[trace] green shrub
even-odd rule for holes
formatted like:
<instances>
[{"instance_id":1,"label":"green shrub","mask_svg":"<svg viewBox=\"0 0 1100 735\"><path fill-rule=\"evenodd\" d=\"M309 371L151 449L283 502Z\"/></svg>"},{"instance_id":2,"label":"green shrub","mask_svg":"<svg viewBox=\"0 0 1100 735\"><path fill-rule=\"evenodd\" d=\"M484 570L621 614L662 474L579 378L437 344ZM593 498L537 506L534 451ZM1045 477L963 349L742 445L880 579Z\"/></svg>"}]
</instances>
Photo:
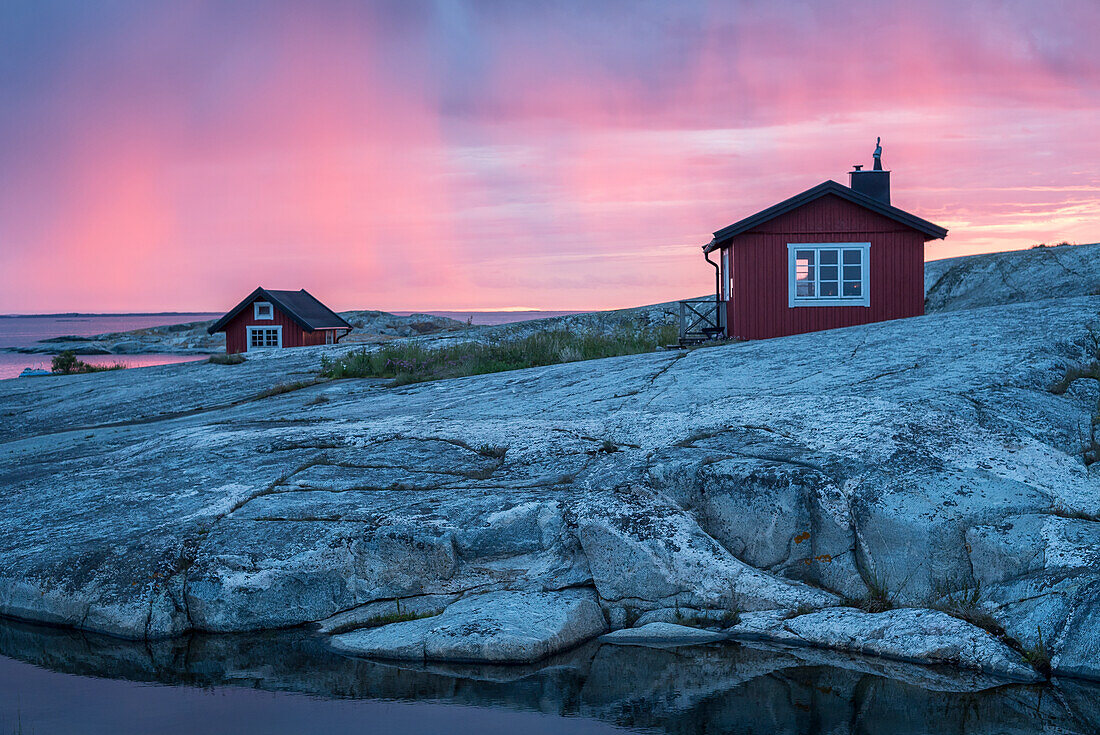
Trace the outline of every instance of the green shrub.
<instances>
[{"instance_id":1,"label":"green shrub","mask_svg":"<svg viewBox=\"0 0 1100 735\"><path fill-rule=\"evenodd\" d=\"M415 343L391 344L374 351L361 350L350 352L338 359L322 358L322 376L333 378L391 378L394 386L434 380L507 371L532 367L648 352L676 340L676 327L670 325L654 331L624 329L612 334L579 335L563 330L542 332L525 337L505 339L490 343L467 343L434 348Z\"/></svg>"},{"instance_id":2,"label":"green shrub","mask_svg":"<svg viewBox=\"0 0 1100 735\"><path fill-rule=\"evenodd\" d=\"M52 373L65 375L83 373L91 373L125 369L125 365L117 362L110 365L93 365L80 360L72 350L65 350L52 358L51 369Z\"/></svg>"},{"instance_id":3,"label":"green shrub","mask_svg":"<svg viewBox=\"0 0 1100 735\"><path fill-rule=\"evenodd\" d=\"M246 361L245 355L240 353L236 353L232 354L220 354L210 355L209 362L213 364L224 365L237 365Z\"/></svg>"}]
</instances>

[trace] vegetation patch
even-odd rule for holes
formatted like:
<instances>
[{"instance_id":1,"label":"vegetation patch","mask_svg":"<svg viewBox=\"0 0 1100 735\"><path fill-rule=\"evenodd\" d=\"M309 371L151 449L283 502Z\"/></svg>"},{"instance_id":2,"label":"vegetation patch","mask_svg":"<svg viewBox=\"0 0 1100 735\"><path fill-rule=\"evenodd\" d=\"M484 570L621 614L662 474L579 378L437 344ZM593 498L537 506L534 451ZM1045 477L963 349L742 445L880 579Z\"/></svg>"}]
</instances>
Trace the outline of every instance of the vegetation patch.
<instances>
[{"instance_id":1,"label":"vegetation patch","mask_svg":"<svg viewBox=\"0 0 1100 735\"><path fill-rule=\"evenodd\" d=\"M476 452L481 456L499 460L503 460L507 452L508 448L504 446L482 445L476 448Z\"/></svg>"},{"instance_id":2,"label":"vegetation patch","mask_svg":"<svg viewBox=\"0 0 1100 735\"><path fill-rule=\"evenodd\" d=\"M813 606L806 603L801 603L794 609L788 611L782 619L787 620L791 619L815 612L817 610Z\"/></svg>"},{"instance_id":3,"label":"vegetation patch","mask_svg":"<svg viewBox=\"0 0 1100 735\"><path fill-rule=\"evenodd\" d=\"M1003 627L992 614L982 609L980 604L981 594L980 584L968 587L956 580L933 582L932 595L936 600L931 607L965 621L982 629L999 639L1007 642L1008 637Z\"/></svg>"},{"instance_id":4,"label":"vegetation patch","mask_svg":"<svg viewBox=\"0 0 1100 735\"><path fill-rule=\"evenodd\" d=\"M1041 674L1049 680L1052 674L1051 661L1051 656L1042 636L1041 628L1037 628L1038 640L1034 646L1024 647L1021 653L1025 661Z\"/></svg>"},{"instance_id":5,"label":"vegetation patch","mask_svg":"<svg viewBox=\"0 0 1100 735\"><path fill-rule=\"evenodd\" d=\"M880 574L865 574L863 580L868 592L864 596L856 598L844 598L843 604L850 607L854 607L870 613L880 613L896 608L895 600L899 591L890 591L884 575Z\"/></svg>"},{"instance_id":6,"label":"vegetation patch","mask_svg":"<svg viewBox=\"0 0 1100 735\"><path fill-rule=\"evenodd\" d=\"M80 360L72 350L66 350L52 357L51 373L63 375L101 372L125 369L125 365L119 362L109 365L93 365Z\"/></svg>"},{"instance_id":7,"label":"vegetation patch","mask_svg":"<svg viewBox=\"0 0 1100 735\"><path fill-rule=\"evenodd\" d=\"M1037 644L1028 647L1009 634L993 615L980 607L981 590L980 583L966 589L956 580L934 582L932 593L937 600L930 606L982 629L1001 642L1018 653L1034 669L1048 679L1051 677L1051 658L1042 635L1041 628L1037 628Z\"/></svg>"},{"instance_id":8,"label":"vegetation patch","mask_svg":"<svg viewBox=\"0 0 1100 735\"><path fill-rule=\"evenodd\" d=\"M236 365L244 363L246 359L245 355L240 353L229 354L225 353L210 355L208 362L212 364L225 365Z\"/></svg>"},{"instance_id":9,"label":"vegetation patch","mask_svg":"<svg viewBox=\"0 0 1100 735\"><path fill-rule=\"evenodd\" d=\"M550 331L488 343L467 343L434 348L418 344L390 344L373 351L363 349L351 352L338 359L323 357L321 375L330 378L390 378L395 386L428 381L492 373L571 362L650 352L676 339L676 327L671 325L655 330L625 329L609 334L578 335L564 330Z\"/></svg>"},{"instance_id":10,"label":"vegetation patch","mask_svg":"<svg viewBox=\"0 0 1100 735\"><path fill-rule=\"evenodd\" d=\"M256 396L257 399L261 399L291 392L314 385L319 381L313 380L308 381L298 381L287 383L279 383L263 391Z\"/></svg>"}]
</instances>

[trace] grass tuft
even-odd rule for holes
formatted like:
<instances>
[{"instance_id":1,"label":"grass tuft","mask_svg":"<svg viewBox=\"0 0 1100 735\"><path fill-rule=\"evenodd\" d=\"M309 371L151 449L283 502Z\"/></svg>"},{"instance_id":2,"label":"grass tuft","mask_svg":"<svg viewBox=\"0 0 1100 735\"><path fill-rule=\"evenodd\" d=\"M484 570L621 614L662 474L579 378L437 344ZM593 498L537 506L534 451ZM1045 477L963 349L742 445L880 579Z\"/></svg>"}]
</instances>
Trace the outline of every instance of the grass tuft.
<instances>
[{"instance_id":1,"label":"grass tuft","mask_svg":"<svg viewBox=\"0 0 1100 735\"><path fill-rule=\"evenodd\" d=\"M1038 638L1037 643L1033 646L1025 646L1022 651L1022 655L1025 661L1041 674L1049 680L1052 674L1051 656L1042 636L1041 628L1037 628Z\"/></svg>"},{"instance_id":2,"label":"grass tuft","mask_svg":"<svg viewBox=\"0 0 1100 735\"><path fill-rule=\"evenodd\" d=\"M504 446L494 446L486 444L476 448L476 452L480 455L484 457L501 460L504 458L508 450L508 448Z\"/></svg>"},{"instance_id":3,"label":"grass tuft","mask_svg":"<svg viewBox=\"0 0 1100 735\"><path fill-rule=\"evenodd\" d=\"M806 603L800 603L796 608L787 612L784 616L784 620L791 619L815 612L817 610L813 606Z\"/></svg>"},{"instance_id":4,"label":"grass tuft","mask_svg":"<svg viewBox=\"0 0 1100 735\"><path fill-rule=\"evenodd\" d=\"M842 602L847 606L857 608L870 613L878 613L890 610L896 607L895 601L898 593L890 591L884 574L868 573L863 580L868 592L864 596L857 598L847 598Z\"/></svg>"},{"instance_id":5,"label":"grass tuft","mask_svg":"<svg viewBox=\"0 0 1100 735\"><path fill-rule=\"evenodd\" d=\"M310 381L299 381L288 383L279 383L257 394L256 398L259 399L280 395L302 389L318 383L315 379Z\"/></svg>"},{"instance_id":6,"label":"grass tuft","mask_svg":"<svg viewBox=\"0 0 1100 735\"><path fill-rule=\"evenodd\" d=\"M547 331L520 338L511 338L489 343L469 343L432 348L413 343L391 344L374 351L361 350L350 352L340 358L322 357L322 376L332 378L392 378L394 386L443 379L508 371L526 368L655 351L675 338L676 328L671 325L656 330L624 329L611 334L578 335L564 330Z\"/></svg>"}]
</instances>

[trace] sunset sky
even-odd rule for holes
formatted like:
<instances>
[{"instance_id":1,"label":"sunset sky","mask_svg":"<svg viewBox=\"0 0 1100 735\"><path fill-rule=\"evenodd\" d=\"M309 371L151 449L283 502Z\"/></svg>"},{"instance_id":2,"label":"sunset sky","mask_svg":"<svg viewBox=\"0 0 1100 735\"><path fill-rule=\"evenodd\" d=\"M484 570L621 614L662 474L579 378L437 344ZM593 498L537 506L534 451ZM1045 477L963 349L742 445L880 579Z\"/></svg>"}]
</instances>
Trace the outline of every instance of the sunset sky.
<instances>
[{"instance_id":1,"label":"sunset sky","mask_svg":"<svg viewBox=\"0 0 1100 735\"><path fill-rule=\"evenodd\" d=\"M336 309L611 308L689 297L711 290L714 276L699 250L714 230L829 178L845 183L852 163L870 164L875 137L882 136L885 166L893 171L893 204L950 229L947 240L928 245L927 259L1031 246L1040 241L1100 242L1100 1L783 2L412 1L376 2L28 2L0 2L0 312L223 310L257 287L309 290Z\"/></svg>"}]
</instances>

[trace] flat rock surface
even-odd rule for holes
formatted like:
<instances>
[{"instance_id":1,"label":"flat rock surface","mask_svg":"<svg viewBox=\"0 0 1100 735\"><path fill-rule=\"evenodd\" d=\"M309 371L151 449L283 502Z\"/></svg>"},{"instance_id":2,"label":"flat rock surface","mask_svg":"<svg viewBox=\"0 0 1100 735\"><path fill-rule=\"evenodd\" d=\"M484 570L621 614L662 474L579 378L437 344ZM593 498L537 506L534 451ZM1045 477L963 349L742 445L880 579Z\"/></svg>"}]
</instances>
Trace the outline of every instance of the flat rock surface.
<instances>
[{"instance_id":1,"label":"flat rock surface","mask_svg":"<svg viewBox=\"0 0 1100 735\"><path fill-rule=\"evenodd\" d=\"M645 612L681 607L709 611L829 608L881 585L899 605L925 607L946 591L970 590L1012 636L1031 646L1040 629L1057 667L1089 676L1090 641L1100 640L1096 591L1100 577L1086 548L1100 512L1096 467L1083 463L1097 404L1097 381L1078 380L1059 396L1048 390L1070 366L1097 358L1093 328L1100 298L1085 296L958 311L780 339L566 364L393 388L378 380L315 381L324 349L294 349L231 366L188 364L0 383L0 613L139 639L202 631L260 630L322 621L366 605L419 599L580 589L595 596L610 621L638 620ZM1016 542L998 545L986 530L1031 515L1075 520L1073 527L1022 521ZM988 586L975 556L995 561Z\"/></svg>"},{"instance_id":2,"label":"flat rock surface","mask_svg":"<svg viewBox=\"0 0 1100 735\"><path fill-rule=\"evenodd\" d=\"M569 590L555 593L525 592L500 592L469 596L448 606L439 615L358 630L333 636L330 644L340 652L387 659L513 663L537 661L559 651L571 648L603 632L607 625L592 591Z\"/></svg>"},{"instance_id":3,"label":"flat rock surface","mask_svg":"<svg viewBox=\"0 0 1100 735\"><path fill-rule=\"evenodd\" d=\"M905 608L876 613L868 613L851 608L838 608L793 616L776 612L748 613L743 621L728 631L731 637L775 641L799 645L812 645L853 651L863 654L925 664L947 664L1020 681L1037 681L1042 678L1023 661L1020 655L982 629L942 612L934 610Z\"/></svg>"},{"instance_id":4,"label":"flat rock surface","mask_svg":"<svg viewBox=\"0 0 1100 735\"><path fill-rule=\"evenodd\" d=\"M617 644L650 645L696 645L724 640L727 636L723 633L666 622L653 622L634 628L624 628L605 634L599 639L603 642Z\"/></svg>"}]
</instances>

